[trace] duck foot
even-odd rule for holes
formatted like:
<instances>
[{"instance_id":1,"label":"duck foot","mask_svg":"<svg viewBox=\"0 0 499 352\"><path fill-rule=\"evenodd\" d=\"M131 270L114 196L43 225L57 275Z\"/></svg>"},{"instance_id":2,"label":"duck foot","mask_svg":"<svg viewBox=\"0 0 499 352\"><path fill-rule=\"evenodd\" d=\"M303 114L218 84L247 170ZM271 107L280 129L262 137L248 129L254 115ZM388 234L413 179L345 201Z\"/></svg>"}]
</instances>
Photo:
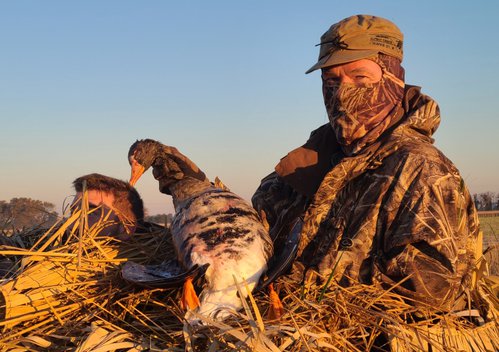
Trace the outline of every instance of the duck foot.
<instances>
[{"instance_id":1,"label":"duck foot","mask_svg":"<svg viewBox=\"0 0 499 352\"><path fill-rule=\"evenodd\" d=\"M284 313L284 309L283 304L280 299L276 291L274 290L273 283L269 283L269 287L270 307L268 312L267 317L270 320L277 320L281 318Z\"/></svg>"},{"instance_id":2,"label":"duck foot","mask_svg":"<svg viewBox=\"0 0 499 352\"><path fill-rule=\"evenodd\" d=\"M200 306L200 302L198 297L195 291L193 283L193 279L192 277L188 277L185 281L183 287L183 291L181 300L180 305L181 303L181 308L185 310L192 310Z\"/></svg>"}]
</instances>

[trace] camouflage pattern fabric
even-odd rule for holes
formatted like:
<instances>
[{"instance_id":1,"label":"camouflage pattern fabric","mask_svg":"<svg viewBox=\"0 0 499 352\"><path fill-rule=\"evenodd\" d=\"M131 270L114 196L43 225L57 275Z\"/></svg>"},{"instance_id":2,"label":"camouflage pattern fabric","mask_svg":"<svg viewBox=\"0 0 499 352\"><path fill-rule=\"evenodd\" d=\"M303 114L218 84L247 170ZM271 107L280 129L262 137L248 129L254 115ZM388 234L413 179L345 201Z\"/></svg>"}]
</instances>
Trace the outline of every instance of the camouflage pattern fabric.
<instances>
[{"instance_id":1,"label":"camouflage pattern fabric","mask_svg":"<svg viewBox=\"0 0 499 352\"><path fill-rule=\"evenodd\" d=\"M332 158L332 168L324 175L319 172L314 175L323 180L312 198L299 193L293 185L294 179L277 167L280 172L268 175L252 199L255 209L266 212L271 228L284 221L278 217L302 212L304 223L298 255L300 260L306 267L316 270L324 281L330 274L343 286L356 281L391 288L417 304L429 305L441 311L462 309L466 300L465 293L471 285L471 273L475 263L476 239L479 231L477 214L469 193L457 169L433 144L431 136L438 126L440 119L438 106L432 99L420 93L419 88L407 86L403 102L404 115L400 122L382 134L377 141L351 157ZM317 133L326 133L324 125Z\"/></svg>"},{"instance_id":2,"label":"camouflage pattern fabric","mask_svg":"<svg viewBox=\"0 0 499 352\"><path fill-rule=\"evenodd\" d=\"M365 146L377 140L384 131L401 117L398 113L404 93L404 72L400 59L387 55L380 54L370 59L378 64L382 71L382 76L379 82L373 83L368 83L358 86L353 83L340 83L335 80L331 82L323 80L323 91L324 101L328 117L337 139L345 153L350 156L355 154Z\"/></svg>"}]
</instances>

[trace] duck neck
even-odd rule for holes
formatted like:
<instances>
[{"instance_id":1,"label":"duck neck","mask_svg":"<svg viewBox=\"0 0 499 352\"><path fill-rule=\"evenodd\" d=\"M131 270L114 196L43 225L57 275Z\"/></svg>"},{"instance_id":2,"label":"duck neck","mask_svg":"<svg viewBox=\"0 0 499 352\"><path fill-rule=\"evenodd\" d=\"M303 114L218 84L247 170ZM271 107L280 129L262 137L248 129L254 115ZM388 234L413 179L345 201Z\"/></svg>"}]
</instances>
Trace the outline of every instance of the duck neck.
<instances>
[{"instance_id":1,"label":"duck neck","mask_svg":"<svg viewBox=\"0 0 499 352\"><path fill-rule=\"evenodd\" d=\"M207 179L203 180L196 179L189 177L183 179L170 186L170 190L172 197L175 210L177 212L182 203L194 196L204 192L209 189L213 187Z\"/></svg>"}]
</instances>

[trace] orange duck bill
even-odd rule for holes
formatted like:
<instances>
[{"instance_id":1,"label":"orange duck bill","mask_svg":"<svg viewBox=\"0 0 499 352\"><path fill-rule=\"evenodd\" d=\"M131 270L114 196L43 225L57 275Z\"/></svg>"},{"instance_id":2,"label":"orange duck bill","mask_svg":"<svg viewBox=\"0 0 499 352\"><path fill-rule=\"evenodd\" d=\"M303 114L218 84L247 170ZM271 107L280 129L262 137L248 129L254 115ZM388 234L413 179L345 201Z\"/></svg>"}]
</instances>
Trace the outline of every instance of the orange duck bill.
<instances>
[{"instance_id":1,"label":"orange duck bill","mask_svg":"<svg viewBox=\"0 0 499 352\"><path fill-rule=\"evenodd\" d=\"M141 165L135 160L133 159L131 163L131 177L129 183L131 186L135 186L136 183L145 171L145 168Z\"/></svg>"}]
</instances>

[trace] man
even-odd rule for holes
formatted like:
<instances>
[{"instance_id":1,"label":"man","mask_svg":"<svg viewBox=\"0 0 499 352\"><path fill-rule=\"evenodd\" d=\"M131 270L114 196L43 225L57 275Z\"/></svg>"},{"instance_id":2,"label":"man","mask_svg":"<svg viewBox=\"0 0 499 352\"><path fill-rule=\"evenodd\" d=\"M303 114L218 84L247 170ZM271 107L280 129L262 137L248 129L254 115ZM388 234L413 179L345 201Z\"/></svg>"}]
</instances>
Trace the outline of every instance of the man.
<instances>
[{"instance_id":1,"label":"man","mask_svg":"<svg viewBox=\"0 0 499 352\"><path fill-rule=\"evenodd\" d=\"M109 236L116 236L122 239L126 239L135 232L138 222L143 220L144 216L143 202L137 191L127 182L99 174L95 173L79 177L72 182L77 193L72 206L74 210L81 208L82 197L85 183L86 187L89 207L88 218L88 228L100 223L98 231L98 235Z\"/></svg>"},{"instance_id":2,"label":"man","mask_svg":"<svg viewBox=\"0 0 499 352\"><path fill-rule=\"evenodd\" d=\"M319 61L306 72L322 70L322 90L329 123L316 129L304 145L292 151L277 164L275 172L263 179L252 200L254 206L268 221L272 233L284 233L280 230L299 216L304 220L296 259L306 267L317 272L324 282L331 276L342 285L350 285L356 282L391 287L417 305L431 306L443 311L463 310L468 299L464 293L471 284L471 271L475 263L476 241L479 229L476 211L468 191L457 169L433 144L432 135L438 127L440 117L437 103L421 92L419 87L405 85L402 64L403 35L396 25L383 18L357 14L333 25L321 38ZM276 238L277 245L285 240Z\"/></svg>"},{"instance_id":3,"label":"man","mask_svg":"<svg viewBox=\"0 0 499 352\"><path fill-rule=\"evenodd\" d=\"M92 232L97 236L112 236L122 240L127 240L136 230L138 224L143 222L144 214L143 202L138 192L127 182L99 174L95 173L79 177L72 182L77 193L71 207L73 213L81 208L84 188L86 188L88 205L87 222L89 228L95 227ZM26 232L29 238L15 240L8 236L0 236L0 246L21 247L29 248L39 240L40 236L45 236L47 229L41 228L36 230ZM21 257L0 256L0 279L12 276L17 270ZM78 231L79 223L75 223L72 228L66 231L63 242L71 240L71 234Z\"/></svg>"}]
</instances>

